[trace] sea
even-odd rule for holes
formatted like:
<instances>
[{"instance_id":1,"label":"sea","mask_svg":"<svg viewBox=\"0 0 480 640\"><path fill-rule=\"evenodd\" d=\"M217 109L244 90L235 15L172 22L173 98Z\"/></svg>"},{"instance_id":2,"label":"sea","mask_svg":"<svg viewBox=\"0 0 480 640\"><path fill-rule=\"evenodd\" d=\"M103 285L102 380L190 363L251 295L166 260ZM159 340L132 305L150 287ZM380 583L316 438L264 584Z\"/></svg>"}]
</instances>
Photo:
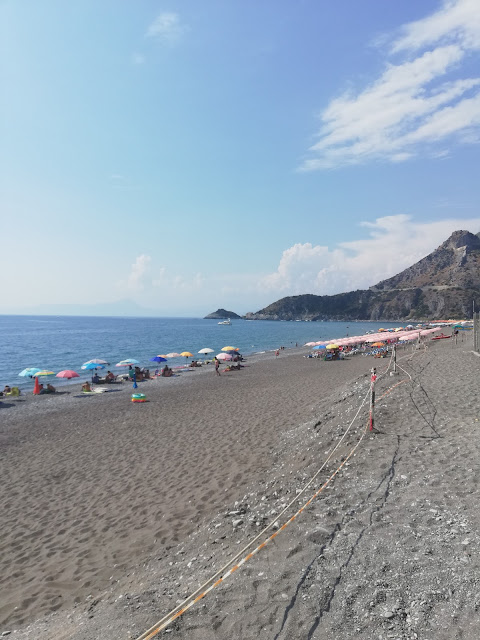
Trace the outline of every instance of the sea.
<instances>
[{"instance_id":1,"label":"sea","mask_svg":"<svg viewBox=\"0 0 480 640\"><path fill-rule=\"evenodd\" d=\"M325 340L361 334L384 327L397 327L399 323L359 322L330 322L231 320L231 325L219 325L218 321L197 318L81 317L67 316L26 316L0 315L0 390L6 385L17 386L22 389L33 387L33 380L17 375L25 368L36 367L57 372L71 368L81 376L70 382L50 376L56 387L87 379L92 374L81 369L82 363L97 358L111 363L108 368L117 373L123 370L114 366L123 359L134 359L139 361L141 367L153 369L157 366L150 358L163 354L188 351L201 361L200 349L209 348L214 350L213 356L226 346L238 347L244 356L278 349L282 346L287 349L313 341ZM167 360L170 367L185 364L186 359L182 357Z\"/></svg>"}]
</instances>

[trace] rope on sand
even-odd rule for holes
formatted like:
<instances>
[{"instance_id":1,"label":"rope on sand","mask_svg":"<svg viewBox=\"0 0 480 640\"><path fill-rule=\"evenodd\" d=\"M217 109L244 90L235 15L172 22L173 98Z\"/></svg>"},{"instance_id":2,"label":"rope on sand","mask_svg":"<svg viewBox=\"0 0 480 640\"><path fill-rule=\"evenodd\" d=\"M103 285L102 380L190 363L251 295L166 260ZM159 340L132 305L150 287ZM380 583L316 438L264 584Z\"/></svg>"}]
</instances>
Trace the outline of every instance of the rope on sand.
<instances>
[{"instance_id":1,"label":"rope on sand","mask_svg":"<svg viewBox=\"0 0 480 640\"><path fill-rule=\"evenodd\" d=\"M202 585L149 629L135 640L150 640L207 595L211 591L222 583L231 575L247 562L293 522L324 490L333 480L342 469L358 448L369 430L368 421L362 432L359 440L337 468L303 506L280 527L253 550L239 560L263 535L273 527L287 510L304 494L328 463L347 435L370 395L370 387L362 401L355 415L344 433L322 465L304 487L286 507L250 542ZM408 380L402 380L388 389L379 399L383 398L394 389ZM385 376L391 366L393 358L393 354L384 372L380 373L378 378ZM402 368L411 380L411 376Z\"/></svg>"}]
</instances>

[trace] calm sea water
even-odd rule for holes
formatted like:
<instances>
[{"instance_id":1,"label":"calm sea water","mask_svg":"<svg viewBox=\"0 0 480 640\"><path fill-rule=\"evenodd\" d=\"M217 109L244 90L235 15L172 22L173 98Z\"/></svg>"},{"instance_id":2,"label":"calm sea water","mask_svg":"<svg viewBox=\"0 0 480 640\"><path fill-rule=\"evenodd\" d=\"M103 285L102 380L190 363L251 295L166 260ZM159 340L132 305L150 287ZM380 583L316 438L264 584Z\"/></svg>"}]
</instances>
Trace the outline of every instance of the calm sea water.
<instances>
[{"instance_id":1,"label":"calm sea water","mask_svg":"<svg viewBox=\"0 0 480 640\"><path fill-rule=\"evenodd\" d=\"M89 375L80 368L84 362L94 358L106 360L113 365L123 359L134 358L143 365L154 369L156 365L148 360L153 356L173 352L189 351L195 355L204 347L213 348L216 354L226 345L237 346L244 355L283 347L288 348L310 341L343 337L347 335L358 335L385 325L385 323L367 322L350 323L334 322L289 322L233 320L230 326L218 326L218 321L193 318L144 318L21 316L0 316L0 389L6 384L27 388L33 386L33 381L18 376L19 372L28 367L46 368L56 373L64 369L74 369L84 380ZM185 358L168 361L171 366L183 363ZM68 382L55 378L55 385L60 385Z\"/></svg>"}]
</instances>

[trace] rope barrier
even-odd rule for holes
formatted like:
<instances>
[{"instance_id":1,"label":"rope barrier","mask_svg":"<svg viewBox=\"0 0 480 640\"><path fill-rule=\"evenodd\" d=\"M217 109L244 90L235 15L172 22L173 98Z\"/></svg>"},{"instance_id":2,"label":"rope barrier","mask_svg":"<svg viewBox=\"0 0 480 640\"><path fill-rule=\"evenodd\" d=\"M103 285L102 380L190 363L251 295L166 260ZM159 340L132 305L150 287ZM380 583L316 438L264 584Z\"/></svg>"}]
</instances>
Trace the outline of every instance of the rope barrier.
<instances>
[{"instance_id":1,"label":"rope barrier","mask_svg":"<svg viewBox=\"0 0 480 640\"><path fill-rule=\"evenodd\" d=\"M218 586L267 545L282 531L286 529L324 490L333 480L352 456L360 445L370 428L370 420L366 425L362 432L359 440L337 468L303 506L272 534L254 549L242 558L243 554L249 549L268 531L273 527L287 510L302 496L315 480L331 459L349 432L371 393L370 387L349 425L337 444L332 450L322 465L303 488L295 497L259 534L212 576L185 599L150 628L135 640L150 640L207 595L211 591ZM378 399L381 399L395 388L408 380L404 380L394 385ZM380 373L378 378L385 376L391 366L393 359L393 353L390 361L384 372Z\"/></svg>"}]
</instances>

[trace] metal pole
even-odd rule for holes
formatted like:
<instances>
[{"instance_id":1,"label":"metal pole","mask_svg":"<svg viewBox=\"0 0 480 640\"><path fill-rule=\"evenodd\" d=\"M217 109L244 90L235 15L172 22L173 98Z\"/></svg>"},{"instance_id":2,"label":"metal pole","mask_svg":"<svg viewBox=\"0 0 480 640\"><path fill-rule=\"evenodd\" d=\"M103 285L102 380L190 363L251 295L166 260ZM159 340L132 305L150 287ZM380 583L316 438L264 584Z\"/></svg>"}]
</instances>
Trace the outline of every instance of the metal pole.
<instances>
[{"instance_id":1,"label":"metal pole","mask_svg":"<svg viewBox=\"0 0 480 640\"><path fill-rule=\"evenodd\" d=\"M371 374L372 372L371 378L370 401L370 431L374 430L374 419L375 397L375 382L377 377L376 374L376 369L372 367Z\"/></svg>"}]
</instances>

